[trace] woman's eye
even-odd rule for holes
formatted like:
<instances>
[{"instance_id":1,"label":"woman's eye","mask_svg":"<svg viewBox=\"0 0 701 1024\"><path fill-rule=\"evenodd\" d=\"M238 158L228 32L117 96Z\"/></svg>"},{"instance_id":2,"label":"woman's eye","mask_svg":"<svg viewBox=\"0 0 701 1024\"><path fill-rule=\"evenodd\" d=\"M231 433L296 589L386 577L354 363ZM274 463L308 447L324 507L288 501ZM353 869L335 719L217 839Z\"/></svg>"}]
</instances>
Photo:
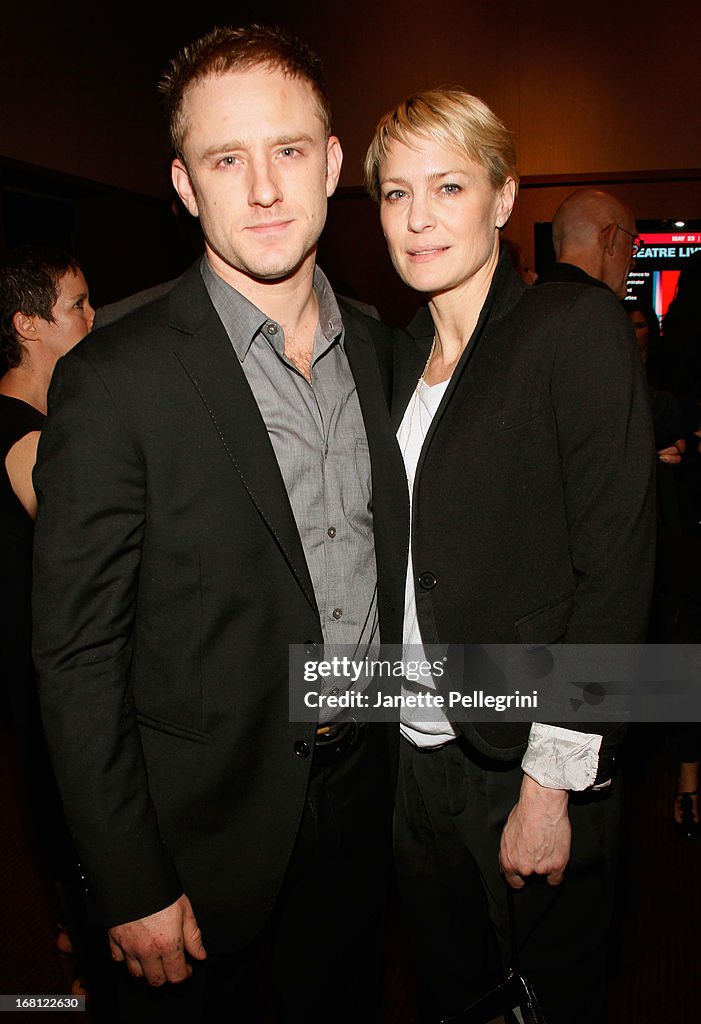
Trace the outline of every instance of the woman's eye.
<instances>
[{"instance_id":1,"label":"woman's eye","mask_svg":"<svg viewBox=\"0 0 701 1024\"><path fill-rule=\"evenodd\" d=\"M397 189L385 193L383 197L385 201L391 202L395 202L405 197L407 195L403 190Z\"/></svg>"},{"instance_id":2,"label":"woman's eye","mask_svg":"<svg viewBox=\"0 0 701 1024\"><path fill-rule=\"evenodd\" d=\"M452 195L458 194L461 190L460 186L454 183L447 183L442 186L442 191L447 194Z\"/></svg>"}]
</instances>

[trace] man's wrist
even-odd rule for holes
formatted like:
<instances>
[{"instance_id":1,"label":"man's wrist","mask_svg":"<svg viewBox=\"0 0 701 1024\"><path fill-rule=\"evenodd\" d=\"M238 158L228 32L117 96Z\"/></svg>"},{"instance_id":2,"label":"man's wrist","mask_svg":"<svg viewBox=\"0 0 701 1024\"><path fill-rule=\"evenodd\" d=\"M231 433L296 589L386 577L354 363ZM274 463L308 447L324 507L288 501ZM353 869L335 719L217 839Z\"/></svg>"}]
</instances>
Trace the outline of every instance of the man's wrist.
<instances>
[{"instance_id":1,"label":"man's wrist","mask_svg":"<svg viewBox=\"0 0 701 1024\"><path fill-rule=\"evenodd\" d=\"M521 786L520 797L520 802L525 809L538 807L544 810L556 812L567 808L569 797L569 790L545 786L524 772Z\"/></svg>"}]
</instances>

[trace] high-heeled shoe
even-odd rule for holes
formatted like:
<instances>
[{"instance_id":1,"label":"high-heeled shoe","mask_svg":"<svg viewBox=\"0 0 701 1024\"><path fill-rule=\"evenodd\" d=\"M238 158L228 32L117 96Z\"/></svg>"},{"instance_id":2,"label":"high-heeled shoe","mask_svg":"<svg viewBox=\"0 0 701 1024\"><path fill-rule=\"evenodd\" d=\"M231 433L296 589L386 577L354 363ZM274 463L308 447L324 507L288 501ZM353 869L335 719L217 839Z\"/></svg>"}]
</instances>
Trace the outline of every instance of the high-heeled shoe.
<instances>
[{"instance_id":1,"label":"high-heeled shoe","mask_svg":"<svg viewBox=\"0 0 701 1024\"><path fill-rule=\"evenodd\" d=\"M690 792L677 792L675 798L678 803L680 814L680 821L674 820L675 828L679 834L687 838L697 838L701 833L701 822L695 809L694 804L693 797L698 796L698 790Z\"/></svg>"}]
</instances>

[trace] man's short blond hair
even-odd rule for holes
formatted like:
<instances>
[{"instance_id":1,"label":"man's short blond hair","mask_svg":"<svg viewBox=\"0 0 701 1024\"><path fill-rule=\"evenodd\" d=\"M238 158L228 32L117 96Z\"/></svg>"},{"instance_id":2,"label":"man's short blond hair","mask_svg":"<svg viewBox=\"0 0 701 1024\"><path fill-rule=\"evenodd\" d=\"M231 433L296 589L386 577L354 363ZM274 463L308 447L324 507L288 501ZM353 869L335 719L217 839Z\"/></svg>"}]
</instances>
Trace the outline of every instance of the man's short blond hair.
<instances>
[{"instance_id":1,"label":"man's short blond hair","mask_svg":"<svg viewBox=\"0 0 701 1024\"><path fill-rule=\"evenodd\" d=\"M430 140L448 148L456 150L484 167L494 188L499 190L509 178L513 179L517 188L519 179L516 169L516 154L513 136L503 123L481 99L457 87L441 87L419 93L408 98L380 119L365 159L364 169L366 187L373 199L379 201L380 195L379 178L381 162L385 159L390 143L395 140L410 146L417 139Z\"/></svg>"}]
</instances>

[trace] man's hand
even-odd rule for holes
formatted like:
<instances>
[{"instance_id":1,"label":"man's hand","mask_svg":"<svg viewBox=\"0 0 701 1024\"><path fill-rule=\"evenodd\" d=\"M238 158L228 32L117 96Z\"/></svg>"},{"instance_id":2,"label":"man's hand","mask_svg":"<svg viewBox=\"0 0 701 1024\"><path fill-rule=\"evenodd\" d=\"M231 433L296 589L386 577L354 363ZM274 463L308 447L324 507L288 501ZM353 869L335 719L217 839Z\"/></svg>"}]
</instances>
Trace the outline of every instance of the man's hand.
<instances>
[{"instance_id":1,"label":"man's hand","mask_svg":"<svg viewBox=\"0 0 701 1024\"><path fill-rule=\"evenodd\" d=\"M178 983L190 977L193 968L185 960L185 951L198 960L206 958L199 928L187 896L183 894L175 903L147 917L113 927L109 931L111 954L115 961L126 961L130 973L136 977L145 977L151 985L163 985L166 981Z\"/></svg>"},{"instance_id":2,"label":"man's hand","mask_svg":"<svg viewBox=\"0 0 701 1024\"><path fill-rule=\"evenodd\" d=\"M519 800L512 810L502 833L500 852L500 867L509 885L516 889L522 888L525 884L524 878L533 874L546 875L549 885L559 885L562 881L570 853L571 831L567 808L568 790L545 788L524 774Z\"/></svg>"}]
</instances>

